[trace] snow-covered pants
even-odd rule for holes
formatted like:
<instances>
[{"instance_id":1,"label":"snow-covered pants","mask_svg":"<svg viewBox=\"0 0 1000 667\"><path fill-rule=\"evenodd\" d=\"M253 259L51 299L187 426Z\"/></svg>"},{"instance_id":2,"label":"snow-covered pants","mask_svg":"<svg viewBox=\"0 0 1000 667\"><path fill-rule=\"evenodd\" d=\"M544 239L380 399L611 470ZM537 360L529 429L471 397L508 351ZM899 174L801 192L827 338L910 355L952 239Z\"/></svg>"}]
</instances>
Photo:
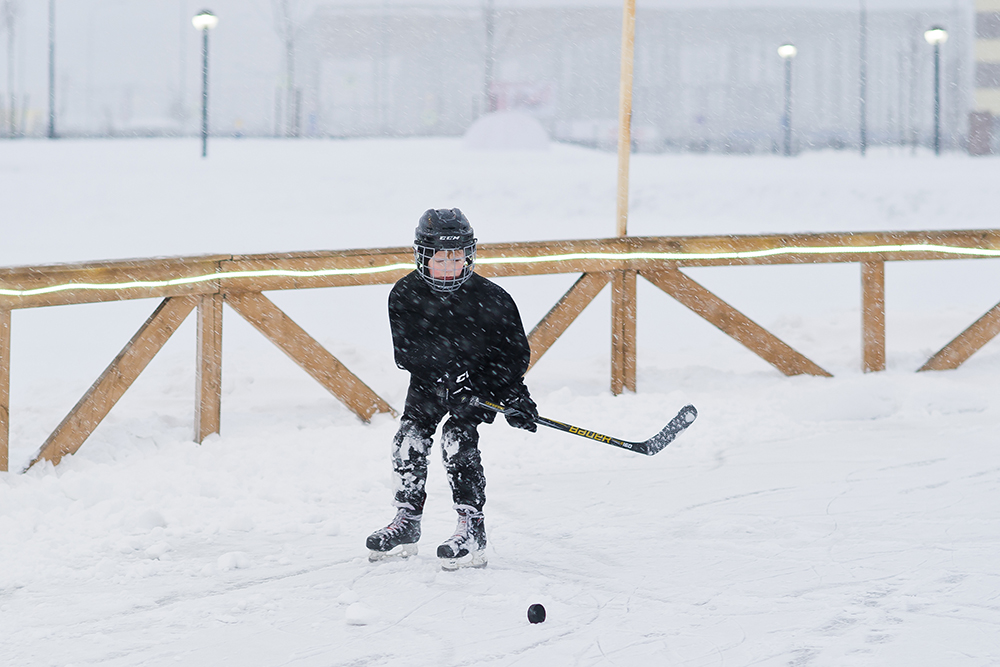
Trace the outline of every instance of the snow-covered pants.
<instances>
[{"instance_id":1,"label":"snow-covered pants","mask_svg":"<svg viewBox=\"0 0 1000 667\"><path fill-rule=\"evenodd\" d=\"M395 483L394 506L412 509L415 513L421 513L426 499L425 487L428 467L428 457L432 444L432 436L449 409L435 393L433 386L411 378L400 427L394 438L392 455ZM480 409L452 413L442 428L442 455L452 492L454 505L470 506L481 512L485 503L485 477L478 448L478 427L483 421Z\"/></svg>"}]
</instances>

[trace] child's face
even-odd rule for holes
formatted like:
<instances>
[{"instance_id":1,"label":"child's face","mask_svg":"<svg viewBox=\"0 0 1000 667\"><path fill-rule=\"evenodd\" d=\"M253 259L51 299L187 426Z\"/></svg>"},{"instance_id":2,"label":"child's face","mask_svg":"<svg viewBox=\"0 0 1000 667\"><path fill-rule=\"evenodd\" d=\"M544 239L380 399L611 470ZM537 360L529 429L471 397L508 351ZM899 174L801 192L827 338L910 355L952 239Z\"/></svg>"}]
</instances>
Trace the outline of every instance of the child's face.
<instances>
[{"instance_id":1,"label":"child's face","mask_svg":"<svg viewBox=\"0 0 1000 667\"><path fill-rule=\"evenodd\" d=\"M428 269L431 277L440 280L453 280L457 278L461 275L465 261L465 253L463 249L457 249L455 250L441 250L436 252L428 262Z\"/></svg>"}]
</instances>

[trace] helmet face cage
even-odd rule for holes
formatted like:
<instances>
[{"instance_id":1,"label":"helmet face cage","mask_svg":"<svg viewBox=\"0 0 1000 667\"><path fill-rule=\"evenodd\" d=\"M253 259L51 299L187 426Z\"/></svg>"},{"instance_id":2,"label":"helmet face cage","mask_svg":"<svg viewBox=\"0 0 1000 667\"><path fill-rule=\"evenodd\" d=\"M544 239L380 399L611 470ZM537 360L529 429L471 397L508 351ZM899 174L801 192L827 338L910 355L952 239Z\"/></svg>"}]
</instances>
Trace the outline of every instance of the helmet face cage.
<instances>
[{"instance_id":1,"label":"helmet face cage","mask_svg":"<svg viewBox=\"0 0 1000 667\"><path fill-rule=\"evenodd\" d=\"M419 243L414 243L414 254L416 266L422 278L436 291L446 293L454 292L472 276L476 252L476 240L472 239L468 245L448 248L442 247L436 247ZM457 251L464 250L464 260L461 272L457 276L446 278L437 278L432 276L429 267L430 261L437 252L444 251Z\"/></svg>"}]
</instances>

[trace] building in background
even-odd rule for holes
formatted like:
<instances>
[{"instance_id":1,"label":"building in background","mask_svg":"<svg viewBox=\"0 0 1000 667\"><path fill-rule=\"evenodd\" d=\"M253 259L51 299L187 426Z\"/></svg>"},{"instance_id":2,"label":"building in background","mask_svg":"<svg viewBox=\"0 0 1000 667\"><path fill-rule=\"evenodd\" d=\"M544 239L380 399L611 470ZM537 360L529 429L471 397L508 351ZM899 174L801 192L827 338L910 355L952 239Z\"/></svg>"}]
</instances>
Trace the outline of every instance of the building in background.
<instances>
[{"instance_id":1,"label":"building in background","mask_svg":"<svg viewBox=\"0 0 1000 667\"><path fill-rule=\"evenodd\" d=\"M976 0L975 37L975 86L973 108L969 121L968 150L972 155L987 155L997 151L996 141L997 129L996 121L1000 114L1000 0Z\"/></svg>"}]
</instances>

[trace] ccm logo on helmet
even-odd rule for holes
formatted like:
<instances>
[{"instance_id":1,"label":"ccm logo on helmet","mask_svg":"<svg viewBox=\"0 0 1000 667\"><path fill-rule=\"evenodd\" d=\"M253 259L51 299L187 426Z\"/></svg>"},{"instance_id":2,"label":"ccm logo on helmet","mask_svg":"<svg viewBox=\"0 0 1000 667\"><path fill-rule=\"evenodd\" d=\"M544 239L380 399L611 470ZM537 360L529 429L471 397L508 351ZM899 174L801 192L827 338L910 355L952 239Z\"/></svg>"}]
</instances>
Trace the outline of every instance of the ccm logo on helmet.
<instances>
[{"instance_id":1,"label":"ccm logo on helmet","mask_svg":"<svg viewBox=\"0 0 1000 667\"><path fill-rule=\"evenodd\" d=\"M438 236L439 240L446 241L454 240L458 240L462 237L455 235L457 236Z\"/></svg>"}]
</instances>

